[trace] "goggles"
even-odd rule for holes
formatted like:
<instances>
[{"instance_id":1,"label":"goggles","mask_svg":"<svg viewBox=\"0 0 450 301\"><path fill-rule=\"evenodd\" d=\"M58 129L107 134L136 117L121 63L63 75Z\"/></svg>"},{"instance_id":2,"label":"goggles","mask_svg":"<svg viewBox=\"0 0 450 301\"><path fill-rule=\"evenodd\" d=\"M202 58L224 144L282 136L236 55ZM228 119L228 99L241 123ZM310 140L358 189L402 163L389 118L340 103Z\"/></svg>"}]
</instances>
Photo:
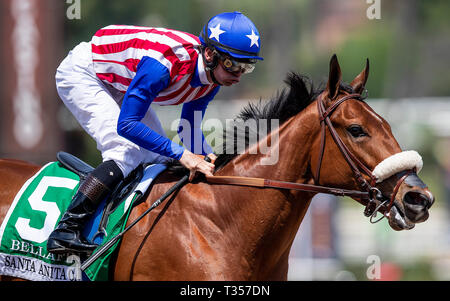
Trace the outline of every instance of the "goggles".
<instances>
[{"instance_id":1,"label":"goggles","mask_svg":"<svg viewBox=\"0 0 450 301\"><path fill-rule=\"evenodd\" d=\"M244 61L239 61L232 58L226 55L221 54L220 52L216 51L216 54L222 63L223 66L226 71L232 73L242 72L242 73L246 74L250 73L254 70L255 66L256 60L252 59L248 59Z\"/></svg>"}]
</instances>

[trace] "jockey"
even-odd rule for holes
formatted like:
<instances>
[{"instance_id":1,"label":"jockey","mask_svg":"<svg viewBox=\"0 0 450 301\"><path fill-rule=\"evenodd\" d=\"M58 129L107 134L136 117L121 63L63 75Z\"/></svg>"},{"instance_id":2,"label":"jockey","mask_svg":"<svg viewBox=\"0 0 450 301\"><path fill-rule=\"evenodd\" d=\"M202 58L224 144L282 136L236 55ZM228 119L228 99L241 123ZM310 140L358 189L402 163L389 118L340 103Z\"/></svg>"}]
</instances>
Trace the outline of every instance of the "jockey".
<instances>
[{"instance_id":1,"label":"jockey","mask_svg":"<svg viewBox=\"0 0 450 301\"><path fill-rule=\"evenodd\" d=\"M240 12L218 14L208 21L198 36L172 29L114 25L98 30L90 42L83 42L74 48L58 67L56 74L56 84L59 96L87 133L95 140L102 155L103 162L83 180L69 207L56 228L48 238L47 250L54 253L77 252L91 252L98 246L87 241L81 234L85 223L92 215L101 201L117 184L141 163L162 163L172 159L177 160L190 171L190 180L199 172L212 176L214 165L202 159L207 154L214 162L215 156L203 135L199 118L193 118L196 111L202 120L209 102L214 98L221 86L230 86L239 82L242 74L252 72L259 57L260 43L259 33L253 22ZM157 116L150 106L153 102L162 106L183 104L178 134L184 146L180 146L168 139ZM193 147L201 144L201 150Z\"/></svg>"}]
</instances>

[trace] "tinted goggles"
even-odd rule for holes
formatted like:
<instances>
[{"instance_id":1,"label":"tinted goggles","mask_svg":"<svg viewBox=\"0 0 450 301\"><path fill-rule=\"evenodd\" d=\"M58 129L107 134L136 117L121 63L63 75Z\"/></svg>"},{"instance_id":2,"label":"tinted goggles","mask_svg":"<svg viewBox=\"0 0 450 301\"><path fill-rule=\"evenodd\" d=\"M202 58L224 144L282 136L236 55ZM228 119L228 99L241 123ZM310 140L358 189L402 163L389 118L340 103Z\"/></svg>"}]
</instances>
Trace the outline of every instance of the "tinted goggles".
<instances>
[{"instance_id":1,"label":"tinted goggles","mask_svg":"<svg viewBox=\"0 0 450 301\"><path fill-rule=\"evenodd\" d=\"M244 61L237 60L232 58L227 55L221 54L222 53L216 51L216 54L222 63L222 64L224 68L227 72L234 73L241 72L245 74L251 73L254 70L255 66L256 60L250 59L248 59Z\"/></svg>"}]
</instances>

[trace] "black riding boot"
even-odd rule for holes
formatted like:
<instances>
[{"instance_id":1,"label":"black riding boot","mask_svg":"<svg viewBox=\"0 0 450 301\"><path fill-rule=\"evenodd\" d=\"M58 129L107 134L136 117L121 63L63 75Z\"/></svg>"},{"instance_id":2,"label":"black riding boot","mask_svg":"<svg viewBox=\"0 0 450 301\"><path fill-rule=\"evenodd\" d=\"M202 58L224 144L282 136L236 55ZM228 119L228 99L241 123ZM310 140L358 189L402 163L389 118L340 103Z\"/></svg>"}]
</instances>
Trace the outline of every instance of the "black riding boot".
<instances>
[{"instance_id":1,"label":"black riding boot","mask_svg":"<svg viewBox=\"0 0 450 301\"><path fill-rule=\"evenodd\" d=\"M87 241L82 235L84 225L89 219L95 211L96 207L88 197L81 192L77 192L72 202L60 221L56 229L51 234L48 239L47 246L47 251L54 253L79 252L92 252L98 246Z\"/></svg>"},{"instance_id":2,"label":"black riding boot","mask_svg":"<svg viewBox=\"0 0 450 301\"><path fill-rule=\"evenodd\" d=\"M54 253L65 253L69 252L82 253L91 253L98 246L87 241L82 235L84 225L92 216L99 204L106 195L123 177L122 173L112 160L102 164L95 170L81 183L79 188L67 210L64 214L57 227L51 234L48 239L47 246L48 251Z\"/></svg>"}]
</instances>

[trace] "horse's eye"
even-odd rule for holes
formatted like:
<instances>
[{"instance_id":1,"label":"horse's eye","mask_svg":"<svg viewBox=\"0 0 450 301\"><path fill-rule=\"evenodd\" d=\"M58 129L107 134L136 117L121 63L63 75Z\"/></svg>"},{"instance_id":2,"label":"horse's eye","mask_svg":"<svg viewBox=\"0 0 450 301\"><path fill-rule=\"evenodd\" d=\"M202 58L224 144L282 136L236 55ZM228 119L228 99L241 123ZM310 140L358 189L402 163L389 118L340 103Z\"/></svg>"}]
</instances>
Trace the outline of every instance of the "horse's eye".
<instances>
[{"instance_id":1,"label":"horse's eye","mask_svg":"<svg viewBox=\"0 0 450 301\"><path fill-rule=\"evenodd\" d=\"M365 136L367 136L367 135L364 131L361 126L357 125L352 125L348 127L347 130L353 137L357 138Z\"/></svg>"}]
</instances>

